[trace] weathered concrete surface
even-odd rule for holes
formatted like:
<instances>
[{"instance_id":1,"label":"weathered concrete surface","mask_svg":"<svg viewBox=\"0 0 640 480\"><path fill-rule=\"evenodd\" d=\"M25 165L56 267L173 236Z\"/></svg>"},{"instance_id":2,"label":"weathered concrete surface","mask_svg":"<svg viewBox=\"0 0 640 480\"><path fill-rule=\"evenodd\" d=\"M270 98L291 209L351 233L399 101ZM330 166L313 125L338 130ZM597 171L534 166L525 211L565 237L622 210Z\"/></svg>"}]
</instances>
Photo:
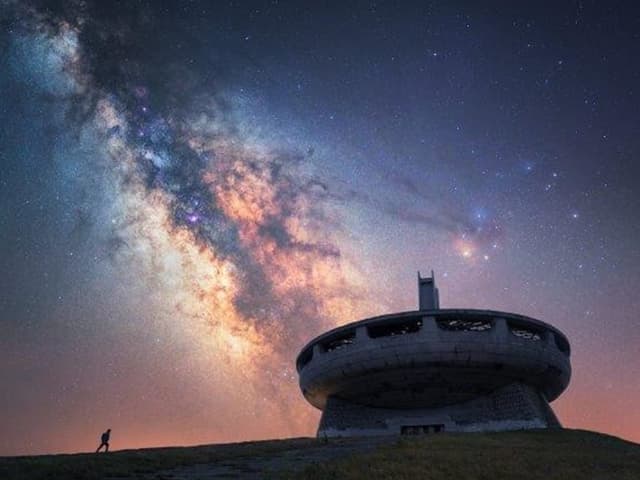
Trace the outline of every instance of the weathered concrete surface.
<instances>
[{"instance_id":1,"label":"weathered concrete surface","mask_svg":"<svg viewBox=\"0 0 640 480\"><path fill-rule=\"evenodd\" d=\"M402 434L412 435L444 431L457 432L500 431L560 427L559 422L546 402L537 391L526 385L514 383L485 396L479 397L465 403L437 408L398 409L378 408L357 405L335 398L330 398L323 412L318 431L318 437L326 437Z\"/></svg>"},{"instance_id":2,"label":"weathered concrete surface","mask_svg":"<svg viewBox=\"0 0 640 480\"><path fill-rule=\"evenodd\" d=\"M322 335L308 344L298 357L297 364L303 394L310 403L325 412L318 432L319 436L369 435L406 433L414 427L431 431L494 431L527 428L559 427L558 422L548 404L562 393L569 384L571 373L569 342L560 331L541 321L512 313L478 310L441 309L437 310L407 312L372 318L346 325Z\"/></svg>"}]
</instances>

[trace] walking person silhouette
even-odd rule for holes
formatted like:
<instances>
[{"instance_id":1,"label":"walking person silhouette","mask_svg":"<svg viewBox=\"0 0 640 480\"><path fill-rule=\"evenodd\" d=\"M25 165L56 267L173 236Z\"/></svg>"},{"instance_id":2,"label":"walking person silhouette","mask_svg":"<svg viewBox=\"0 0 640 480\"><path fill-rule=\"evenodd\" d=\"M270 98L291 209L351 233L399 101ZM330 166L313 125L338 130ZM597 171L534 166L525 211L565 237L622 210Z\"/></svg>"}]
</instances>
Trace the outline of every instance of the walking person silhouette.
<instances>
[{"instance_id":1,"label":"walking person silhouette","mask_svg":"<svg viewBox=\"0 0 640 480\"><path fill-rule=\"evenodd\" d=\"M109 441L111 429L109 429L101 435L101 443L99 447L97 448L96 452L97 454L104 445L105 447L105 453L108 452L109 448Z\"/></svg>"}]
</instances>

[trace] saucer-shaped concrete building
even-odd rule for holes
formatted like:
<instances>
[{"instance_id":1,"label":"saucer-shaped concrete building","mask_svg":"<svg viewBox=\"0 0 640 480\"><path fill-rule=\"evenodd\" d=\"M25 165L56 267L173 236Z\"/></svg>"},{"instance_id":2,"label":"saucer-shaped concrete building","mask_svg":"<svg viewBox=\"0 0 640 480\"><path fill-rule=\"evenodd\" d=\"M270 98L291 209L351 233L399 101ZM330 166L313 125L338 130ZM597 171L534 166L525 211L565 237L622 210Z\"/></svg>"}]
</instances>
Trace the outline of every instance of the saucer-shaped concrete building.
<instances>
[{"instance_id":1,"label":"saucer-shaped concrete building","mask_svg":"<svg viewBox=\"0 0 640 480\"><path fill-rule=\"evenodd\" d=\"M439 308L438 292L433 278L421 278L418 273L419 310L373 317L345 325L322 334L304 347L296 360L303 395L314 406L323 411L318 431L319 436L344 436L427 433L445 431L490 431L561 427L550 405L568 386L571 374L569 342L559 330L539 320L516 314L498 311Z\"/></svg>"}]
</instances>

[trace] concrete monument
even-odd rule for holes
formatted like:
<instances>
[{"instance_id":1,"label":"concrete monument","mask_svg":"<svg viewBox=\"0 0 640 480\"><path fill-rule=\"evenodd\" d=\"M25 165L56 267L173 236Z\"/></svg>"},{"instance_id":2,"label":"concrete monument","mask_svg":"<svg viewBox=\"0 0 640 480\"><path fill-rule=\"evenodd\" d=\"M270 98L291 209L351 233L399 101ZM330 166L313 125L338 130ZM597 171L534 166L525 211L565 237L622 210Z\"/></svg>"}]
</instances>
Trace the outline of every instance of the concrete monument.
<instances>
[{"instance_id":1,"label":"concrete monument","mask_svg":"<svg viewBox=\"0 0 640 480\"><path fill-rule=\"evenodd\" d=\"M373 317L348 324L324 333L307 344L296 359L303 396L313 405L323 411L317 436L345 436L395 434L419 434L446 431L491 431L538 428L556 428L561 426L549 404L567 388L571 374L569 341L559 330L544 322L518 314L486 310L440 309L438 293L433 276L424 278L418 273L419 310Z\"/></svg>"}]
</instances>

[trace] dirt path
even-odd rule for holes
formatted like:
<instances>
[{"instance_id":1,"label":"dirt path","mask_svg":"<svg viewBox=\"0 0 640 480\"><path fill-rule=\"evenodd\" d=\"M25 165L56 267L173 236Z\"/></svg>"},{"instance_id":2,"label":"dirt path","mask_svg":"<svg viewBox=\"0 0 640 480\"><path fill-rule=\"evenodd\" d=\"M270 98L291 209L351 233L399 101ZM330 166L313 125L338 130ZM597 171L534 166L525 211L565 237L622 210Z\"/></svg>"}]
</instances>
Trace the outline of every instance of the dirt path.
<instances>
[{"instance_id":1,"label":"dirt path","mask_svg":"<svg viewBox=\"0 0 640 480\"><path fill-rule=\"evenodd\" d=\"M368 438L331 440L326 443L318 442L317 446L287 449L267 455L245 456L208 464L198 464L160 472L150 475L147 479L162 480L193 480L216 479L259 479L279 472L300 470L313 463L321 463L359 453L370 451L385 443L397 441L397 437L372 437Z\"/></svg>"}]
</instances>

